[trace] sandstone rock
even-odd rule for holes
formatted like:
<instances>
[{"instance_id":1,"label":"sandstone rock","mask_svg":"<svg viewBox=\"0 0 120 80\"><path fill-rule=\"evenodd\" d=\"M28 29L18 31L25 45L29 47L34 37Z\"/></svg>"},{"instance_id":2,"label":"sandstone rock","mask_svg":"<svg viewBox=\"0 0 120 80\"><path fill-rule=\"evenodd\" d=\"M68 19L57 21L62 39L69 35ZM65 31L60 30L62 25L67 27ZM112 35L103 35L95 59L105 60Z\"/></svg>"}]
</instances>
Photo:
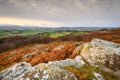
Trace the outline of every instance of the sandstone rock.
<instances>
[{"instance_id":1,"label":"sandstone rock","mask_svg":"<svg viewBox=\"0 0 120 80\"><path fill-rule=\"evenodd\" d=\"M6 69L1 72L0 73L0 80L15 80L25 73L27 70L31 68L31 65L29 63L23 62L22 63L18 63Z\"/></svg>"},{"instance_id":2,"label":"sandstone rock","mask_svg":"<svg viewBox=\"0 0 120 80\"><path fill-rule=\"evenodd\" d=\"M86 63L82 60L81 56L78 56L74 59L68 59L70 58L63 60L57 61L53 61L48 63L49 65L62 66L60 67L71 66L78 67L78 68L84 65Z\"/></svg>"}]
</instances>

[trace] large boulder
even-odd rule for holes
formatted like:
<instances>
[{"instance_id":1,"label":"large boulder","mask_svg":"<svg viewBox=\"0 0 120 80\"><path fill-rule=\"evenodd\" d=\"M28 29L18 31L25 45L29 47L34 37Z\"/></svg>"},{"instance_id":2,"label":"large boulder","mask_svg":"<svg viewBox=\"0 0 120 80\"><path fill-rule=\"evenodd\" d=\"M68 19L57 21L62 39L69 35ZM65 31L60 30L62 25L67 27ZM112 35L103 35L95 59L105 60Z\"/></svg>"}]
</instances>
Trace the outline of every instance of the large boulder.
<instances>
[{"instance_id":1,"label":"large boulder","mask_svg":"<svg viewBox=\"0 0 120 80\"><path fill-rule=\"evenodd\" d=\"M20 79L23 80L77 80L73 73L69 72L68 71L56 66L49 65L44 63L40 63L42 64L39 64L34 67L28 71L26 71L28 72L24 74Z\"/></svg>"},{"instance_id":2,"label":"large boulder","mask_svg":"<svg viewBox=\"0 0 120 80\"><path fill-rule=\"evenodd\" d=\"M84 46L81 51L80 55L87 61L92 65L96 66L101 65L106 67L114 71L119 72L120 70L120 44L115 43L99 39L93 39L92 41L84 44ZM120 76L120 73L119 74Z\"/></svg>"},{"instance_id":3,"label":"large boulder","mask_svg":"<svg viewBox=\"0 0 120 80\"><path fill-rule=\"evenodd\" d=\"M9 68L8 68L5 70L1 72L0 73L0 80L77 80L74 74L64 69L57 66L47 64L43 63L41 63L33 67L30 67L32 66L28 63L24 62L20 63L18 63L14 65Z\"/></svg>"},{"instance_id":4,"label":"large boulder","mask_svg":"<svg viewBox=\"0 0 120 80\"><path fill-rule=\"evenodd\" d=\"M31 68L32 68L30 64L25 62L21 62L23 63L18 63L6 69L1 72L0 73L0 80L15 80L19 78L20 76L21 78L21 74L22 76L25 72L26 74L26 71L30 69Z\"/></svg>"}]
</instances>

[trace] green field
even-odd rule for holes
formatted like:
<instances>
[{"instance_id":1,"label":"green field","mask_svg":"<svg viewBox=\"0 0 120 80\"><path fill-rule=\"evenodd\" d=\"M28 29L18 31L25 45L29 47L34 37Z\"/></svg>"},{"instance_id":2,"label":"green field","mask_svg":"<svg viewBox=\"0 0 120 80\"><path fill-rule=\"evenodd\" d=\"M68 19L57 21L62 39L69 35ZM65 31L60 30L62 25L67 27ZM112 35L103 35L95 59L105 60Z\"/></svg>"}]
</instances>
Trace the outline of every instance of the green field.
<instances>
[{"instance_id":1,"label":"green field","mask_svg":"<svg viewBox=\"0 0 120 80\"><path fill-rule=\"evenodd\" d=\"M26 36L27 35L34 35L39 33L39 31L35 30L0 30L0 38L8 37L11 36L22 35Z\"/></svg>"},{"instance_id":2,"label":"green field","mask_svg":"<svg viewBox=\"0 0 120 80\"><path fill-rule=\"evenodd\" d=\"M65 36L71 34L71 32L54 32L49 35L49 36L53 38L60 37L61 36Z\"/></svg>"},{"instance_id":3,"label":"green field","mask_svg":"<svg viewBox=\"0 0 120 80\"><path fill-rule=\"evenodd\" d=\"M54 38L62 36L71 35L77 35L86 33L87 32L79 31L57 31L59 32L55 31L42 32L38 30L0 30L0 38L3 38L11 36L21 35L25 36L29 35L33 35L38 34L40 36L48 36Z\"/></svg>"},{"instance_id":4,"label":"green field","mask_svg":"<svg viewBox=\"0 0 120 80\"><path fill-rule=\"evenodd\" d=\"M32 35L37 34L41 31L35 30L23 30L21 34L24 35Z\"/></svg>"},{"instance_id":5,"label":"green field","mask_svg":"<svg viewBox=\"0 0 120 80\"><path fill-rule=\"evenodd\" d=\"M4 30L0 30L0 38L9 37L10 36L14 36L18 34L19 33L15 33L18 31L10 31Z\"/></svg>"}]
</instances>

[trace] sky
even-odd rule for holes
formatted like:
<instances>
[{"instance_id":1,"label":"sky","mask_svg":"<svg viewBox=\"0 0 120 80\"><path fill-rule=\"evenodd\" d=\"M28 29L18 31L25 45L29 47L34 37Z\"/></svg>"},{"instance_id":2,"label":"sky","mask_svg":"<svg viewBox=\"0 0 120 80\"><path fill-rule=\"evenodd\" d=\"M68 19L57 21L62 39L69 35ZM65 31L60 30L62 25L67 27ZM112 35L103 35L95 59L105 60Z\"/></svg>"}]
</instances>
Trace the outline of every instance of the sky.
<instances>
[{"instance_id":1,"label":"sky","mask_svg":"<svg viewBox=\"0 0 120 80\"><path fill-rule=\"evenodd\" d=\"M85 27L83 26L88 27L94 26L97 27L97 26L104 27L120 27L120 0L0 0L0 22L1 26L3 24L17 25L30 26L51 27L62 27L73 26L78 27L76 26Z\"/></svg>"}]
</instances>

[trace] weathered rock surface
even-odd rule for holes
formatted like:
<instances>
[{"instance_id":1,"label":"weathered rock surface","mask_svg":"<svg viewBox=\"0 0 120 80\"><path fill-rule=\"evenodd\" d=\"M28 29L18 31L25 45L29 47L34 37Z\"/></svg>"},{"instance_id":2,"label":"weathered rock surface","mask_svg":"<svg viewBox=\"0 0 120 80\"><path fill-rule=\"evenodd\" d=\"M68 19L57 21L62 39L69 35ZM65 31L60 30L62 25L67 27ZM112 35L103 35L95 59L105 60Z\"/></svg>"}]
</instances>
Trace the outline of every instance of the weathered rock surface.
<instances>
[{"instance_id":1,"label":"weathered rock surface","mask_svg":"<svg viewBox=\"0 0 120 80\"><path fill-rule=\"evenodd\" d=\"M47 63L50 65L61 66L62 67L69 66L73 66L78 68L84 65L86 63L82 60L81 56L78 56L74 59L68 59L70 58L63 60L58 61L54 61Z\"/></svg>"},{"instance_id":2,"label":"weathered rock surface","mask_svg":"<svg viewBox=\"0 0 120 80\"><path fill-rule=\"evenodd\" d=\"M0 80L15 80L20 77L22 76L20 75L22 75L28 70L31 68L32 68L30 64L25 62L21 62L23 63L18 63L6 69L1 72L0 73Z\"/></svg>"},{"instance_id":3,"label":"weathered rock surface","mask_svg":"<svg viewBox=\"0 0 120 80\"><path fill-rule=\"evenodd\" d=\"M42 63L41 63L33 67L31 67L31 65L25 62L16 64L9 68L5 70L0 73L1 76L0 77L1 80L14 80L12 79L17 80L77 80L74 74L62 68L62 67L69 66L74 66L79 68L80 67L85 64L81 57L79 56L78 56L74 59L68 59L59 61L55 61L47 63L48 64Z\"/></svg>"},{"instance_id":4,"label":"weathered rock surface","mask_svg":"<svg viewBox=\"0 0 120 80\"><path fill-rule=\"evenodd\" d=\"M80 54L84 59L90 63L90 64L95 66L96 65L102 65L114 71L120 71L120 44L117 44L112 42L106 41L99 39L93 39L91 42L85 43L83 48L82 49Z\"/></svg>"},{"instance_id":5,"label":"weathered rock surface","mask_svg":"<svg viewBox=\"0 0 120 80\"><path fill-rule=\"evenodd\" d=\"M40 63L42 64L38 64L38 65L34 67L26 73L19 79L24 80L77 80L73 73L69 72L68 71L63 69L59 67L53 66L46 64L42 63L44 64Z\"/></svg>"},{"instance_id":6,"label":"weathered rock surface","mask_svg":"<svg viewBox=\"0 0 120 80\"><path fill-rule=\"evenodd\" d=\"M68 71L57 66L54 66L43 63L41 63L33 67L31 67L31 65L27 63L23 62L24 63L20 63L16 64L9 68L5 70L0 73L0 80L77 80L74 74Z\"/></svg>"}]
</instances>

